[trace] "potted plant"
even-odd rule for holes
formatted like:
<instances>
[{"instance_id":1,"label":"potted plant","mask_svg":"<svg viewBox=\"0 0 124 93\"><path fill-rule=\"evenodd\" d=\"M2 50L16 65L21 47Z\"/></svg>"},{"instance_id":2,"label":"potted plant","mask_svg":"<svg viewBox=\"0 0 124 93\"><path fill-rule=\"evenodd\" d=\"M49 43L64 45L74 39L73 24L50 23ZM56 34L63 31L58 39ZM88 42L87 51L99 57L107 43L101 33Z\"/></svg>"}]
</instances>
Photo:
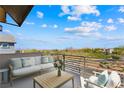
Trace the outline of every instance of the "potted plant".
<instances>
[{"instance_id":1,"label":"potted plant","mask_svg":"<svg viewBox=\"0 0 124 93\"><path fill-rule=\"evenodd\" d=\"M57 70L57 75L60 76L61 76L61 72L63 65L63 64L62 60L58 58L58 59L55 60L54 65L54 66Z\"/></svg>"}]
</instances>

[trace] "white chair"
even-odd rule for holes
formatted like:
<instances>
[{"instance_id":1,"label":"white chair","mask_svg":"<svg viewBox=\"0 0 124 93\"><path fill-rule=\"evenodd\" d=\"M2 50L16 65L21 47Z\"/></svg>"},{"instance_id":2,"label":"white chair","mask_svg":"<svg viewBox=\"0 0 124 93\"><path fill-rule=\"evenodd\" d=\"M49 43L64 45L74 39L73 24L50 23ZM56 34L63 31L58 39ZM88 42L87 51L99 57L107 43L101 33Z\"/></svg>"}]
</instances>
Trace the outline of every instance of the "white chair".
<instances>
[{"instance_id":1,"label":"white chair","mask_svg":"<svg viewBox=\"0 0 124 93\"><path fill-rule=\"evenodd\" d=\"M113 88L120 87L121 83L121 81L120 77L116 71L112 71L110 75L109 75L107 70L106 70L101 73L99 73L95 72L95 75L90 77L89 79L85 79L81 76L80 80L81 78L81 85L83 88L86 83L86 87L95 88Z\"/></svg>"}]
</instances>

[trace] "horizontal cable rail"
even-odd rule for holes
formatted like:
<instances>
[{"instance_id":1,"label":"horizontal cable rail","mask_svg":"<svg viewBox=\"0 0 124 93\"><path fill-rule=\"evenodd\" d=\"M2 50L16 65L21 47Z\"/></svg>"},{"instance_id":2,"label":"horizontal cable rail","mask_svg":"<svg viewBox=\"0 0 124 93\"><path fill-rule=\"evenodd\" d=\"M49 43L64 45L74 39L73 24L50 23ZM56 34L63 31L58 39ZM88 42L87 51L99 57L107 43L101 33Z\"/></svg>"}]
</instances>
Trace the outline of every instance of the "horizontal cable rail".
<instances>
[{"instance_id":1,"label":"horizontal cable rail","mask_svg":"<svg viewBox=\"0 0 124 93\"><path fill-rule=\"evenodd\" d=\"M62 58L65 65L64 70L69 71L71 71L82 75L87 78L92 75L93 75L93 71L97 71L100 72L104 70L108 70L109 72L113 71L113 70L118 72L119 73L121 77L122 83L124 83L124 72L119 71L123 68L124 68L124 62L115 62L112 60L103 59L99 59L94 57L88 57L76 55L72 55L60 54L51 54L54 56L59 56L57 57ZM108 62L109 64L110 65L106 64L106 67L100 67L105 64L100 64L103 62Z\"/></svg>"}]
</instances>

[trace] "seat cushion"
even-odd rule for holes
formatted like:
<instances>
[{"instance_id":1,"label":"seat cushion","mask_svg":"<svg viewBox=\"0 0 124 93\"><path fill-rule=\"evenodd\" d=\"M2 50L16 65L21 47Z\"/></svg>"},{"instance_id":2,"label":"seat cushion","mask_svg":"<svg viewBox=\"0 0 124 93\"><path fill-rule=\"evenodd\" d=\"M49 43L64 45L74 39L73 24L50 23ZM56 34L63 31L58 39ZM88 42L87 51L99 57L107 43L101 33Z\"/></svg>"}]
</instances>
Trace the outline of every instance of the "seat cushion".
<instances>
[{"instance_id":1,"label":"seat cushion","mask_svg":"<svg viewBox=\"0 0 124 93\"><path fill-rule=\"evenodd\" d=\"M41 69L45 69L53 67L53 63L49 63L45 64L40 64Z\"/></svg>"},{"instance_id":2,"label":"seat cushion","mask_svg":"<svg viewBox=\"0 0 124 93\"><path fill-rule=\"evenodd\" d=\"M109 77L108 83L106 85L107 88L113 88L117 87L118 84L119 86L119 82L121 85L121 81L120 77L117 72L113 71L112 71Z\"/></svg>"},{"instance_id":3,"label":"seat cushion","mask_svg":"<svg viewBox=\"0 0 124 93\"><path fill-rule=\"evenodd\" d=\"M22 62L21 58L12 58L10 59L12 66L13 64L13 68L16 69L22 68Z\"/></svg>"},{"instance_id":4,"label":"seat cushion","mask_svg":"<svg viewBox=\"0 0 124 93\"><path fill-rule=\"evenodd\" d=\"M41 64L41 56L36 56L35 59L35 65Z\"/></svg>"},{"instance_id":5,"label":"seat cushion","mask_svg":"<svg viewBox=\"0 0 124 93\"><path fill-rule=\"evenodd\" d=\"M39 65L35 65L37 66L24 67L20 69L15 70L14 69L12 73L13 75L14 76L21 76L33 73L39 71L41 69Z\"/></svg>"},{"instance_id":6,"label":"seat cushion","mask_svg":"<svg viewBox=\"0 0 124 93\"><path fill-rule=\"evenodd\" d=\"M109 77L108 72L107 70L103 71L98 77L97 84L101 86L105 86L105 84L106 84L108 80L108 75Z\"/></svg>"},{"instance_id":7,"label":"seat cushion","mask_svg":"<svg viewBox=\"0 0 124 93\"><path fill-rule=\"evenodd\" d=\"M31 66L35 65L35 58L33 57L23 57L22 60L23 67Z\"/></svg>"}]
</instances>

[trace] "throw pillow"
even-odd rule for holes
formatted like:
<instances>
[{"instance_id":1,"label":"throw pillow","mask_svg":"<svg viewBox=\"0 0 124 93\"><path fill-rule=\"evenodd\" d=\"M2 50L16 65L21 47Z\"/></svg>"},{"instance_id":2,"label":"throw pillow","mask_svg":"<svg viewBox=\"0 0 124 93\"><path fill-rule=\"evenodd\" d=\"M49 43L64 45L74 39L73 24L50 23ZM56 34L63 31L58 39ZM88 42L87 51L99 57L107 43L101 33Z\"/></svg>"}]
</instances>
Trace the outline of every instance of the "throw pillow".
<instances>
[{"instance_id":1,"label":"throw pillow","mask_svg":"<svg viewBox=\"0 0 124 93\"><path fill-rule=\"evenodd\" d=\"M109 88L113 88L117 87L118 84L122 82L121 81L120 77L117 72L113 71L112 71L109 77L108 83L107 83L106 87Z\"/></svg>"},{"instance_id":2,"label":"throw pillow","mask_svg":"<svg viewBox=\"0 0 124 93\"><path fill-rule=\"evenodd\" d=\"M11 60L10 58L11 64L12 64L14 69L17 69L22 68L22 62L20 58L12 58Z\"/></svg>"},{"instance_id":3,"label":"throw pillow","mask_svg":"<svg viewBox=\"0 0 124 93\"><path fill-rule=\"evenodd\" d=\"M35 64L35 59L32 57L23 57L22 60L23 67L31 66Z\"/></svg>"},{"instance_id":4,"label":"throw pillow","mask_svg":"<svg viewBox=\"0 0 124 93\"><path fill-rule=\"evenodd\" d=\"M41 64L41 56L36 56L35 59L35 64L37 65Z\"/></svg>"},{"instance_id":5,"label":"throw pillow","mask_svg":"<svg viewBox=\"0 0 124 93\"><path fill-rule=\"evenodd\" d=\"M109 77L108 72L107 70L103 71L98 77L98 79L97 84L101 86L105 86L105 84L106 84L108 80L108 75Z\"/></svg>"},{"instance_id":6,"label":"throw pillow","mask_svg":"<svg viewBox=\"0 0 124 93\"><path fill-rule=\"evenodd\" d=\"M42 56L41 59L41 63L45 64L43 63L49 63L49 59L48 56Z\"/></svg>"},{"instance_id":7,"label":"throw pillow","mask_svg":"<svg viewBox=\"0 0 124 93\"><path fill-rule=\"evenodd\" d=\"M49 56L49 60L50 64L52 62L54 62L54 60L52 56Z\"/></svg>"}]
</instances>

